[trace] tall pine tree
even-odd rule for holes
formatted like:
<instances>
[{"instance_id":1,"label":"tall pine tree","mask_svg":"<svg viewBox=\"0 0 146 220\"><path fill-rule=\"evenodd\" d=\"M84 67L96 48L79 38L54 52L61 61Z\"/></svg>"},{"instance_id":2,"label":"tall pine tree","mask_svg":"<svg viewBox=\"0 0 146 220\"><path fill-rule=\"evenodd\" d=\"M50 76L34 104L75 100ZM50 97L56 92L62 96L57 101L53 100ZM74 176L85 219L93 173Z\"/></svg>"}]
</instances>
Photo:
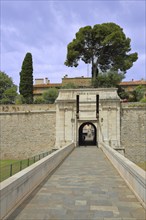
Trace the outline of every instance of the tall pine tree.
<instances>
[{"instance_id":1,"label":"tall pine tree","mask_svg":"<svg viewBox=\"0 0 146 220\"><path fill-rule=\"evenodd\" d=\"M32 104L33 102L33 68L32 57L31 53L27 53L22 64L22 68L20 74L20 80L19 91L20 93L23 97L23 102L27 104Z\"/></svg>"}]
</instances>

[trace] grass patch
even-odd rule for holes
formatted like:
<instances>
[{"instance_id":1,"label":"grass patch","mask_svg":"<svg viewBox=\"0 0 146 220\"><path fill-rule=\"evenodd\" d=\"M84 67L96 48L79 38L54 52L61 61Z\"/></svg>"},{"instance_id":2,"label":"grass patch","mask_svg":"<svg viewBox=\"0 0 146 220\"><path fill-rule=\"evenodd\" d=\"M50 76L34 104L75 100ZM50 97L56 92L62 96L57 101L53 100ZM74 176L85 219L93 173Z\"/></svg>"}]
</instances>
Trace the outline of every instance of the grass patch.
<instances>
[{"instance_id":1,"label":"grass patch","mask_svg":"<svg viewBox=\"0 0 146 220\"><path fill-rule=\"evenodd\" d=\"M28 159L20 160L0 160L0 182L6 179L22 170L36 162L45 157L53 152L53 150L50 150L50 151L43 153L40 154L29 158Z\"/></svg>"},{"instance_id":2,"label":"grass patch","mask_svg":"<svg viewBox=\"0 0 146 220\"><path fill-rule=\"evenodd\" d=\"M142 102L134 102L136 103L132 103L127 106L129 107L146 107L146 103Z\"/></svg>"},{"instance_id":3,"label":"grass patch","mask_svg":"<svg viewBox=\"0 0 146 220\"><path fill-rule=\"evenodd\" d=\"M146 160L145 162L141 162L137 163L138 166L142 168L142 169L146 171Z\"/></svg>"},{"instance_id":4,"label":"grass patch","mask_svg":"<svg viewBox=\"0 0 146 220\"><path fill-rule=\"evenodd\" d=\"M33 158L29 159L19 160L0 160L0 182L6 179L22 170L29 166L35 162Z\"/></svg>"},{"instance_id":5,"label":"grass patch","mask_svg":"<svg viewBox=\"0 0 146 220\"><path fill-rule=\"evenodd\" d=\"M20 160L0 160L0 168L17 162Z\"/></svg>"}]
</instances>

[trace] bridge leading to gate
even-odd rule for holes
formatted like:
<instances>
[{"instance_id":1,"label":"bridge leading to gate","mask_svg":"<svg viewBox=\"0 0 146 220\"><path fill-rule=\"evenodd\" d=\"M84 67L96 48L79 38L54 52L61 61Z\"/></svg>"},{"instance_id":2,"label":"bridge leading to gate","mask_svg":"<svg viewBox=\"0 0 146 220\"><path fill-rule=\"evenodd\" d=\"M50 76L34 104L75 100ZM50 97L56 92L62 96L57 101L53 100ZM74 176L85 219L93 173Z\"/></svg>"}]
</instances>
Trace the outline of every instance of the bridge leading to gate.
<instances>
[{"instance_id":1,"label":"bridge leading to gate","mask_svg":"<svg viewBox=\"0 0 146 220\"><path fill-rule=\"evenodd\" d=\"M129 161L117 152L104 144L102 148L97 148L96 146L78 147L74 148L73 143L48 156L35 164L18 173L2 183L1 196L1 214L8 220L16 219L22 220L31 219L40 220L44 219L49 220L58 219L63 220L65 219L70 220L72 219L77 220L88 220L92 219L101 220L144 220L145 218L146 211L143 206L145 206L145 197L141 197L145 190L145 172ZM132 188L132 182L137 186L137 188ZM133 181L130 183L130 179ZM142 184L144 188L142 190Z\"/></svg>"},{"instance_id":2,"label":"bridge leading to gate","mask_svg":"<svg viewBox=\"0 0 146 220\"><path fill-rule=\"evenodd\" d=\"M109 219L124 220L145 220L145 212L143 207L146 207L146 173L118 152L124 153L124 149L120 144L120 99L117 94L116 89L112 88L104 89L90 89L63 90L60 90L59 95L56 101L56 141L55 145L56 151L1 183L0 212L1 219L18 220L36 219L40 220L44 219L48 220L59 219L80 219L96 219L105 220ZM77 147L79 145L83 147Z\"/></svg>"}]
</instances>

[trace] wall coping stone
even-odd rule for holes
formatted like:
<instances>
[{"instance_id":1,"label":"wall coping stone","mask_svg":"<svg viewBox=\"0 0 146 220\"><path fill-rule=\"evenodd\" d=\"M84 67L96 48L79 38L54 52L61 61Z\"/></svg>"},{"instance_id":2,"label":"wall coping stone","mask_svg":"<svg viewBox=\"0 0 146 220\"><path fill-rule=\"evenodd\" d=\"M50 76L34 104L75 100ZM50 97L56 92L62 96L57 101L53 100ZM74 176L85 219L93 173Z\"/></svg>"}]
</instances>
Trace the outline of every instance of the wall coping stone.
<instances>
[{"instance_id":1,"label":"wall coping stone","mask_svg":"<svg viewBox=\"0 0 146 220\"><path fill-rule=\"evenodd\" d=\"M46 113L56 113L56 110L36 110L34 111L26 111L12 112L0 112L0 115L12 115L27 114L35 114L38 113L36 114L40 113L39 114L44 113L48 114Z\"/></svg>"},{"instance_id":2,"label":"wall coping stone","mask_svg":"<svg viewBox=\"0 0 146 220\"><path fill-rule=\"evenodd\" d=\"M52 173L67 156L71 153L74 148L74 143L71 143L57 150L51 154L40 160L16 174L0 183L0 212L1 214L0 219L6 219L32 192L42 181Z\"/></svg>"},{"instance_id":3,"label":"wall coping stone","mask_svg":"<svg viewBox=\"0 0 146 220\"><path fill-rule=\"evenodd\" d=\"M146 207L146 199L145 195L146 189L146 172L131 161L116 151L106 144L105 143L101 143L101 147L103 151L114 166L123 178L127 184L134 193L145 209Z\"/></svg>"}]
</instances>

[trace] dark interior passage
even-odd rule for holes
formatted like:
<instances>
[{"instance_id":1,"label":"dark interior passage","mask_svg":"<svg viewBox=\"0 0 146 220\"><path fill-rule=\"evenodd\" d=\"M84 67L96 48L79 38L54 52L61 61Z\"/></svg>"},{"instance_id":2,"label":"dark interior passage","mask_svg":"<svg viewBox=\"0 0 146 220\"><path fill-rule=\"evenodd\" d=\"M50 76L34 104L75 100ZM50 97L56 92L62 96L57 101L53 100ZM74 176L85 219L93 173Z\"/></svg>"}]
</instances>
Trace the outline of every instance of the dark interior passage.
<instances>
[{"instance_id":1,"label":"dark interior passage","mask_svg":"<svg viewBox=\"0 0 146 220\"><path fill-rule=\"evenodd\" d=\"M84 146L91 145L97 145L96 134L97 133L95 125L90 122L86 122L82 124L79 129L79 145L81 146L86 145Z\"/></svg>"}]
</instances>

